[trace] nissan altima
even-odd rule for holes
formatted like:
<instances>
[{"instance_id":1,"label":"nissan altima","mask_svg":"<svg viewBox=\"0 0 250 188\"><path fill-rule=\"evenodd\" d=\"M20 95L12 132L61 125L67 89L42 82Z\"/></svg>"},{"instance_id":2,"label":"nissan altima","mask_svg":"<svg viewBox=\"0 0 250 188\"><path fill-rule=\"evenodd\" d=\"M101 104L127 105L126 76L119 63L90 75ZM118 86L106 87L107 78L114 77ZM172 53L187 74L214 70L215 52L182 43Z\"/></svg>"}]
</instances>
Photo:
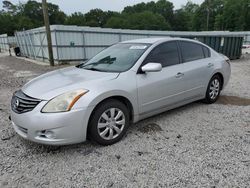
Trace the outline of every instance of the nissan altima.
<instances>
[{"instance_id":1,"label":"nissan altima","mask_svg":"<svg viewBox=\"0 0 250 188\"><path fill-rule=\"evenodd\" d=\"M143 119L186 104L199 100L209 104L214 103L218 98L222 89L227 85L231 72L229 59L204 44L194 40L175 38L145 38L117 43L104 50L83 64L50 72L33 79L13 94L11 105L11 121L16 132L22 137L35 142L51 145L62 145L83 142L88 138L102 145L108 145L113 144L121 140L130 125Z\"/></svg>"}]
</instances>

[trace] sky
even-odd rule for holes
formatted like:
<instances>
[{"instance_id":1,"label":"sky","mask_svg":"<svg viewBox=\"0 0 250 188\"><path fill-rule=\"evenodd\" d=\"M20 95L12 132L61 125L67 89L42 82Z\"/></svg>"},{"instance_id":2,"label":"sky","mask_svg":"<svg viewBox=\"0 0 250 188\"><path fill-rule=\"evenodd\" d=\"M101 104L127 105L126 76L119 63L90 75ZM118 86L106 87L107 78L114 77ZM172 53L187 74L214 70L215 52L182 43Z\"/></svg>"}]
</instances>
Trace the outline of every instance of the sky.
<instances>
[{"instance_id":1,"label":"sky","mask_svg":"<svg viewBox=\"0 0 250 188\"><path fill-rule=\"evenodd\" d=\"M66 14L70 14L74 12L80 12L85 13L92 9L97 8L99 8L106 11L108 10L117 11L122 11L124 7L131 5L132 5L143 2L149 2L153 0L48 0L46 1L59 5L60 9L66 13ZM181 5L185 5L188 1L189 0L168 0L173 3L175 7L175 9L177 9L181 7ZM19 2L25 2L28 0L8 0L14 4ZM200 4L205 0L191 0L192 2ZM2 1L4 0L0 0L0 8L2 8ZM40 0L36 0L40 2L42 1ZM158 1L156 0L154 0L154 1Z\"/></svg>"}]
</instances>

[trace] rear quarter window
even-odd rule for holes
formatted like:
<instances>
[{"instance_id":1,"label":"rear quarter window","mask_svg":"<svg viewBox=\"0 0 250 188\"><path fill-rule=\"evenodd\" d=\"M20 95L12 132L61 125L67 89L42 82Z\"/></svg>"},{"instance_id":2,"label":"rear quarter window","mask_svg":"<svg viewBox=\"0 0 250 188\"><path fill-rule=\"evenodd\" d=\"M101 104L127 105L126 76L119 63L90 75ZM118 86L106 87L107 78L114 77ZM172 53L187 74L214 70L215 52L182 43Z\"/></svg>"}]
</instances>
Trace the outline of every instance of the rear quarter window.
<instances>
[{"instance_id":1,"label":"rear quarter window","mask_svg":"<svg viewBox=\"0 0 250 188\"><path fill-rule=\"evenodd\" d=\"M204 46L203 47L202 46L205 58L211 57L211 54L210 49Z\"/></svg>"}]
</instances>

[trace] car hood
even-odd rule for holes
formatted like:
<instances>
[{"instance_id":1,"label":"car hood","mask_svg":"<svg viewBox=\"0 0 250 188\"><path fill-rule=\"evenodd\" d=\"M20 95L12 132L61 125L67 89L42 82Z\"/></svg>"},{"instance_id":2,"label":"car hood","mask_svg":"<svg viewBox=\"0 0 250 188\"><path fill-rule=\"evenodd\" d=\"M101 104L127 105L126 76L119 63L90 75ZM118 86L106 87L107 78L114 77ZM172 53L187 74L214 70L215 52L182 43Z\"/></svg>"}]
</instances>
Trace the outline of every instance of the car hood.
<instances>
[{"instance_id":1,"label":"car hood","mask_svg":"<svg viewBox=\"0 0 250 188\"><path fill-rule=\"evenodd\" d=\"M73 67L69 67L67 68L61 69L44 74L32 80L25 84L22 90L26 95L36 98L45 100L49 100L54 97L63 93L77 89L87 89L92 86L103 82L109 80L114 79L118 77L119 73L111 73L94 71Z\"/></svg>"}]
</instances>

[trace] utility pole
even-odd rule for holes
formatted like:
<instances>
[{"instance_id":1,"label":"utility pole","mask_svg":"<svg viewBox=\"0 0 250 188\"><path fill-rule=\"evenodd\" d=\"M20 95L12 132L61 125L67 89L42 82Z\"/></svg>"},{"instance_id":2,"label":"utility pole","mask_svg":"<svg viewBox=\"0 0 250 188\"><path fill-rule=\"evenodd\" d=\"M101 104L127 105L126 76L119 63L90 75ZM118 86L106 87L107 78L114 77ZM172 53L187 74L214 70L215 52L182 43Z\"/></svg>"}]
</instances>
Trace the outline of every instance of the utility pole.
<instances>
[{"instance_id":1,"label":"utility pole","mask_svg":"<svg viewBox=\"0 0 250 188\"><path fill-rule=\"evenodd\" d=\"M48 47L49 61L51 66L54 66L54 62L53 51L52 46L51 33L49 21L48 8L46 0L42 0L43 13L44 17L45 29L46 27L47 41Z\"/></svg>"}]
</instances>

